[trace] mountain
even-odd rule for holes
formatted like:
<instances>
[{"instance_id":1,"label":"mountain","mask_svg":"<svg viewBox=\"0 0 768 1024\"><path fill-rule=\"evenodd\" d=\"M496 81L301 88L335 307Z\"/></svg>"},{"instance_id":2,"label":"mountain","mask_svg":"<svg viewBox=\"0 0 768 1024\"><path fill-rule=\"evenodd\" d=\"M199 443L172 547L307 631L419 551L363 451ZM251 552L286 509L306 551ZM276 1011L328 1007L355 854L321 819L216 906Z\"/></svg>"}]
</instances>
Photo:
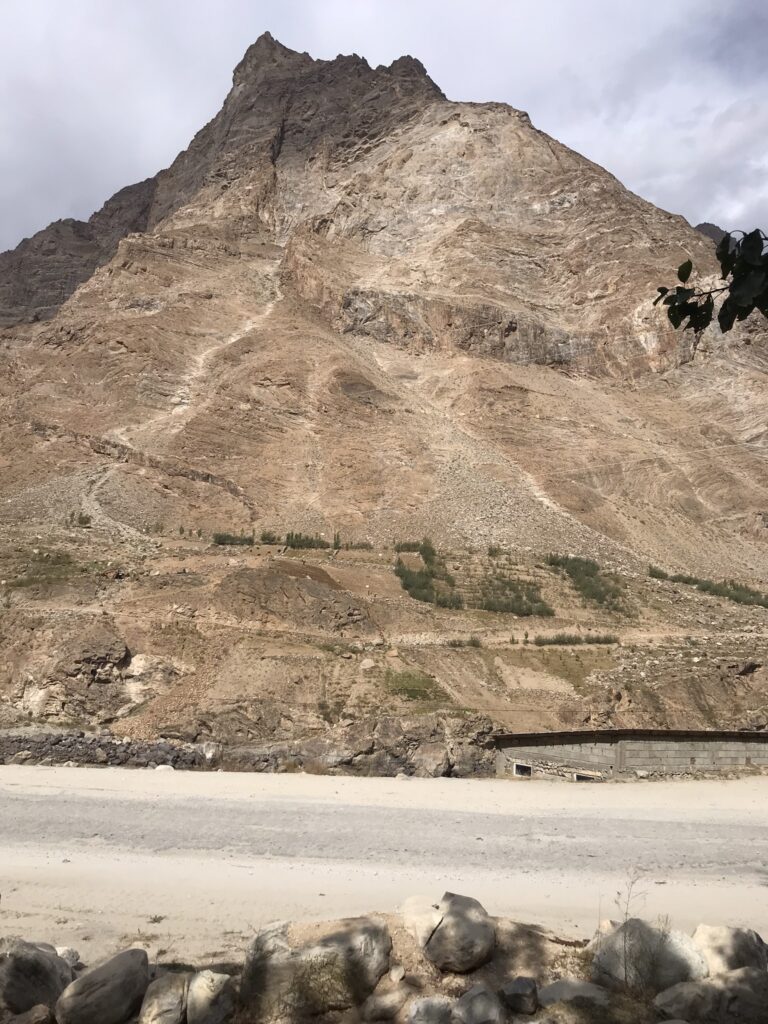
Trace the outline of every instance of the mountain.
<instances>
[{"instance_id":1,"label":"mountain","mask_svg":"<svg viewBox=\"0 0 768 1024\"><path fill-rule=\"evenodd\" d=\"M703 222L696 225L695 230L698 231L718 244L726 234L724 230L718 226L709 222Z\"/></svg>"},{"instance_id":2,"label":"mountain","mask_svg":"<svg viewBox=\"0 0 768 1024\"><path fill-rule=\"evenodd\" d=\"M244 54L221 110L166 170L115 195L88 222L60 221L0 257L0 432L3 456L0 559L4 591L0 724L41 723L243 743L304 741L378 719L377 710L447 714L470 708L510 728L555 727L584 721L666 725L761 724L763 669L739 675L744 664L763 664L765 610L646 575L649 562L690 578L733 578L762 594L768 577L767 342L762 323L747 321L725 339L714 327L698 342L672 329L650 299L686 257L705 273L717 273L711 242L684 221L631 194L608 172L537 130L526 114L503 104L450 102L411 56L374 69L357 55L323 61L289 50L266 33ZM410 597L395 574L393 543L426 536L437 548L436 562L404 554L413 572L439 572L442 607ZM260 535L339 534L340 550L215 544L213 534ZM580 652L510 642L559 630L616 633L623 645ZM553 552L593 558L601 568L602 602L545 560ZM705 664L691 660L687 637L704 646ZM475 635L483 648L456 646Z\"/></svg>"}]
</instances>

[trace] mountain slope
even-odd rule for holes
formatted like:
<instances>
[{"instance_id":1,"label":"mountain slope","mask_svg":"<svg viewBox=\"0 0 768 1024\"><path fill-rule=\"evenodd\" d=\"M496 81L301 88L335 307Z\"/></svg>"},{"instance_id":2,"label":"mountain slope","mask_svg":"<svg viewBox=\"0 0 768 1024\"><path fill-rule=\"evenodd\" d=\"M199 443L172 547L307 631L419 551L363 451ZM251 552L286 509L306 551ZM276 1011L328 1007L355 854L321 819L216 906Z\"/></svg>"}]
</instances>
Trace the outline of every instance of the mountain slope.
<instances>
[{"instance_id":1,"label":"mountain slope","mask_svg":"<svg viewBox=\"0 0 768 1024\"><path fill-rule=\"evenodd\" d=\"M672 330L648 299L686 256L705 272L716 272L711 243L683 221L630 194L610 174L535 129L526 115L504 105L450 103L412 57L373 70L357 56L321 62L286 49L266 34L245 53L222 109L165 172L111 199L86 227L54 225L0 260L0 438L3 454L4 573L12 581L4 642L14 650L0 694L49 720L65 715L74 683L43 650L104 619L131 655L108 658L119 684L106 712L93 694L71 706L76 721L141 720L149 733L211 702L207 727L197 718L184 735L202 736L230 702L269 700L309 715L337 688L336 703L357 718L381 690L335 667L337 655L317 647L325 636L393 642L441 680L461 706L481 708L515 728L508 683L470 686L478 670L433 649L454 632L480 632L496 646L521 624L492 612L429 610L404 594L392 572L392 540L430 535L460 576L488 544L505 547L523 577L549 550L588 555L620 574L634 595L625 616L580 604L543 571L563 626L606 628L653 644L684 635L687 616L670 625L667 605L641 581L650 560L685 573L734 577L767 589L766 335L750 322L726 340L713 329L698 344ZM220 531L319 532L373 545L375 555L306 556L329 576L326 612L273 566L276 550L240 553L230 581L210 535ZM611 673L551 711L552 676L527 666L549 681L525 707L527 725L615 713ZM763 609L750 610L741 630L727 605L692 596L690 630L726 633L736 658L746 657ZM290 680L300 638L323 664L321 690L291 691ZM630 721L682 722L678 692L675 708L648 694L636 696ZM710 724L725 715L715 682L690 720ZM40 577L38 559L63 551L79 569ZM271 683L252 666L268 653L287 660ZM155 666L144 689L127 670L139 654ZM173 679L183 695L166 707L163 695ZM748 713L731 700L727 715Z\"/></svg>"}]
</instances>

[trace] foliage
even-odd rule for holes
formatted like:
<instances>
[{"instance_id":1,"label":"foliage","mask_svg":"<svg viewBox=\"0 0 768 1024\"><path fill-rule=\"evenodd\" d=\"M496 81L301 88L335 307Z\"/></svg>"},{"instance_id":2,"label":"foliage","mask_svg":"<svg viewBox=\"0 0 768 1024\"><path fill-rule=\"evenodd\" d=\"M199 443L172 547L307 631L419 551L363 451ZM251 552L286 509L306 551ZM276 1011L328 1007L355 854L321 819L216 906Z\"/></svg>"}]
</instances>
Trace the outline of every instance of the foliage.
<instances>
[{"instance_id":1,"label":"foliage","mask_svg":"<svg viewBox=\"0 0 768 1024\"><path fill-rule=\"evenodd\" d=\"M385 682L390 692L396 695L414 701L435 701L446 700L446 694L435 678L417 670L396 671L388 668L385 677Z\"/></svg>"},{"instance_id":2,"label":"foliage","mask_svg":"<svg viewBox=\"0 0 768 1024\"><path fill-rule=\"evenodd\" d=\"M538 646L559 645L606 644L618 644L619 638L612 634L572 634L562 632L548 636L537 636L534 640L534 644Z\"/></svg>"},{"instance_id":3,"label":"foliage","mask_svg":"<svg viewBox=\"0 0 768 1024\"><path fill-rule=\"evenodd\" d=\"M415 549L419 553L424 564L423 568L411 569L398 557L395 566L395 573L410 596L425 603L431 603L443 608L459 609L465 605L462 596L455 592L455 580L447 570L444 560L440 558L430 538L423 538ZM414 551L415 542L406 541L395 545L396 549L403 551Z\"/></svg>"},{"instance_id":4,"label":"foliage","mask_svg":"<svg viewBox=\"0 0 768 1024\"><path fill-rule=\"evenodd\" d=\"M554 615L554 609L541 597L540 586L536 583L519 580L499 574L481 584L481 595L479 606L482 610L526 616L539 616L548 617Z\"/></svg>"},{"instance_id":5,"label":"foliage","mask_svg":"<svg viewBox=\"0 0 768 1024\"><path fill-rule=\"evenodd\" d=\"M615 610L619 609L621 604L622 587L618 581L601 573L599 565L593 560L588 558L551 554L546 557L546 563L552 567L562 569L569 577L575 589L586 599Z\"/></svg>"},{"instance_id":6,"label":"foliage","mask_svg":"<svg viewBox=\"0 0 768 1024\"><path fill-rule=\"evenodd\" d=\"M736 321L743 321L756 309L768 318L768 236L758 228L748 233L737 231L726 234L717 246L716 255L720 263L722 279L727 282L723 287L698 290L687 285L693 269L692 260L686 260L678 269L677 274L680 284L673 288L660 286L654 304L661 302L666 306L669 321L676 329L682 326L698 334L708 327L714 316L714 295L727 293L716 316L722 332L730 331Z\"/></svg>"},{"instance_id":7,"label":"foliage","mask_svg":"<svg viewBox=\"0 0 768 1024\"><path fill-rule=\"evenodd\" d=\"M270 545L279 544L281 540L280 536L272 531L268 530L263 530L260 535L260 539L261 543Z\"/></svg>"},{"instance_id":8,"label":"foliage","mask_svg":"<svg viewBox=\"0 0 768 1024\"><path fill-rule=\"evenodd\" d=\"M499 545L490 544L487 550L488 556L493 558L498 557L503 553L503 549Z\"/></svg>"},{"instance_id":9,"label":"foliage","mask_svg":"<svg viewBox=\"0 0 768 1024\"><path fill-rule=\"evenodd\" d=\"M405 541L396 541L394 545L394 549L396 553L400 553L409 552L414 553L419 551L422 541L415 541L407 540Z\"/></svg>"},{"instance_id":10,"label":"foliage","mask_svg":"<svg viewBox=\"0 0 768 1024\"><path fill-rule=\"evenodd\" d=\"M253 535L238 534L234 534L226 532L214 532L212 536L213 543L220 546L251 546L255 543Z\"/></svg>"},{"instance_id":11,"label":"foliage","mask_svg":"<svg viewBox=\"0 0 768 1024\"><path fill-rule=\"evenodd\" d=\"M355 542L348 542L343 545L345 550L373 550L373 543L369 541L357 541Z\"/></svg>"},{"instance_id":12,"label":"foliage","mask_svg":"<svg viewBox=\"0 0 768 1024\"><path fill-rule=\"evenodd\" d=\"M404 564L402 560L398 558L395 567L395 573L400 580L402 586L414 599L429 603L436 603L436 593L434 585L434 575L428 566L423 569L411 569Z\"/></svg>"},{"instance_id":13,"label":"foliage","mask_svg":"<svg viewBox=\"0 0 768 1024\"><path fill-rule=\"evenodd\" d=\"M701 592L714 596L721 597L739 604L759 606L768 608L768 595L732 580L726 580L719 582L686 574L669 574L655 566L649 566L649 576L656 579L693 586Z\"/></svg>"},{"instance_id":14,"label":"foliage","mask_svg":"<svg viewBox=\"0 0 768 1024\"><path fill-rule=\"evenodd\" d=\"M333 542L333 548L338 551L341 547L341 537L338 531L334 533Z\"/></svg>"},{"instance_id":15,"label":"foliage","mask_svg":"<svg viewBox=\"0 0 768 1024\"><path fill-rule=\"evenodd\" d=\"M286 534L285 543L286 547L293 549L327 549L331 547L331 543L317 535L310 535L291 531Z\"/></svg>"}]
</instances>

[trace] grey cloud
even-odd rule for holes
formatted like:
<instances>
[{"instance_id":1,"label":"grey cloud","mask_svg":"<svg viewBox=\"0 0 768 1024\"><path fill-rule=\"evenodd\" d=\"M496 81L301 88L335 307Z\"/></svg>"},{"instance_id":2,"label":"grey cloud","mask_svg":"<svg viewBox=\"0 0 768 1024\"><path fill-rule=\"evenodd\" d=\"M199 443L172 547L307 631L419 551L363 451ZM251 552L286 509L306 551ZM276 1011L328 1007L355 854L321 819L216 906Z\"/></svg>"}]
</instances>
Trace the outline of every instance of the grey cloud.
<instances>
[{"instance_id":1,"label":"grey cloud","mask_svg":"<svg viewBox=\"0 0 768 1024\"><path fill-rule=\"evenodd\" d=\"M729 6L709 0L647 0L642 4L604 0L419 0L135 0L125 5L94 0L3 0L0 29L0 250L61 216L87 216L115 191L166 166L219 107L231 81L231 71L250 42L266 29L287 45L327 59L341 52L358 52L376 66L408 52L421 59L435 80L451 99L502 100L529 112L536 125L609 169L634 191L695 221L705 219L724 224L768 225L768 94L764 53L768 35L768 8L763 0L744 0Z\"/></svg>"}]
</instances>

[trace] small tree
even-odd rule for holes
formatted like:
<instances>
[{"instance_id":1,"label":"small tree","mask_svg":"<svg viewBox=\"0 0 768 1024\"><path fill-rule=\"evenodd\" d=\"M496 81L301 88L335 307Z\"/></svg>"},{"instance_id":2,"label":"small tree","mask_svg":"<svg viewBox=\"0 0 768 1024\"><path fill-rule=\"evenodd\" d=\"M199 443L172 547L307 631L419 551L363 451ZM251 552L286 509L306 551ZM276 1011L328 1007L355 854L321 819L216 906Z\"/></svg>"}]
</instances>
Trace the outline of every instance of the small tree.
<instances>
[{"instance_id":1,"label":"small tree","mask_svg":"<svg viewBox=\"0 0 768 1024\"><path fill-rule=\"evenodd\" d=\"M687 286L693 270L693 265L690 259L681 264L677 273L680 284L672 288L660 286L654 304L661 302L666 306L669 320L675 329L683 327L699 334L710 324L714 316L715 295L727 293L716 316L722 332L729 332L736 321L743 321L756 309L768 318L768 236L758 228L748 233L737 231L725 234L715 250L720 264L722 277L727 283L718 288L702 289Z\"/></svg>"}]
</instances>

